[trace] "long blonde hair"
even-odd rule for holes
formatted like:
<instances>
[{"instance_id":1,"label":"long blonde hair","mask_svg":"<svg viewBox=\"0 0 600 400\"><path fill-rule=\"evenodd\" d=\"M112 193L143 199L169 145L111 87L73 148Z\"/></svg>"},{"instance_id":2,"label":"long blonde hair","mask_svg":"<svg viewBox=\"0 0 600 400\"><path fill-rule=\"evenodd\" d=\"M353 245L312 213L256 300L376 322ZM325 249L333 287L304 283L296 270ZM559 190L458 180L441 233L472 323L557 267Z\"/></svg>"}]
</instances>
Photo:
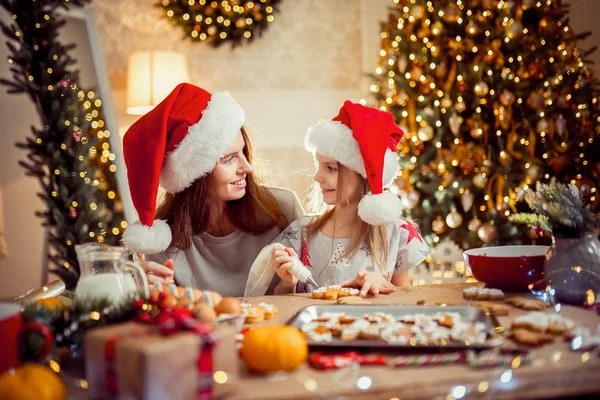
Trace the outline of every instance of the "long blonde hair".
<instances>
[{"instance_id":1,"label":"long blonde hair","mask_svg":"<svg viewBox=\"0 0 600 400\"><path fill-rule=\"evenodd\" d=\"M334 218L334 230L335 228L335 209L337 205L349 201L346 199L342 199L341 194L343 190L343 177L347 174L356 174L361 179L362 184L357 195L359 202L369 191L368 181L356 172L344 166L338 162L338 173L336 195L336 205L329 206L323 202L321 189L316 181L313 187L308 205L309 210L319 215L305 227L307 235L311 236L319 232L330 219ZM387 225L381 225L375 226L362 221L357 215L356 217L359 222L359 227L358 234L352 240L349 246L340 257L346 257L351 258L360 248L363 243L367 246L369 253L382 272L387 261L388 245L388 240Z\"/></svg>"}]
</instances>

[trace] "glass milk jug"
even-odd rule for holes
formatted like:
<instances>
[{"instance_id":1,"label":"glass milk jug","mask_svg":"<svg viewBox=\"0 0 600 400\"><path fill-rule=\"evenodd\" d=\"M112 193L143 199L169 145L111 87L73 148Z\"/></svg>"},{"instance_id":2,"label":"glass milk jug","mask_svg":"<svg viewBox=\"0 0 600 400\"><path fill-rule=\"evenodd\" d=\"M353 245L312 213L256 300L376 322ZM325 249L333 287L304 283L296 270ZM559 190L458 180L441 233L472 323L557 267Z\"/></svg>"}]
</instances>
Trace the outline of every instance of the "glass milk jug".
<instances>
[{"instance_id":1,"label":"glass milk jug","mask_svg":"<svg viewBox=\"0 0 600 400\"><path fill-rule=\"evenodd\" d=\"M124 248L105 245L100 243L89 243L75 246L81 272L81 275L75 290L76 301L96 299L108 299L113 304L117 304L129 297L137 297L141 295L146 299L149 295L148 283L144 270L138 265L129 261L127 257L128 253Z\"/></svg>"}]
</instances>

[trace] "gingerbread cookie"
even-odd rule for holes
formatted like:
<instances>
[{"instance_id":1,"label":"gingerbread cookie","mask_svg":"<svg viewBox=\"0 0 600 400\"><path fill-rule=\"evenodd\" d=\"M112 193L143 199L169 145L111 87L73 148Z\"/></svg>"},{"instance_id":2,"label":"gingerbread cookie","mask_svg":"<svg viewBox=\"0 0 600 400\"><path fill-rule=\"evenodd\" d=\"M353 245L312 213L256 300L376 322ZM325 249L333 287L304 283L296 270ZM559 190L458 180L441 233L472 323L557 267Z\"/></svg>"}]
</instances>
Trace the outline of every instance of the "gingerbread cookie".
<instances>
[{"instance_id":1,"label":"gingerbread cookie","mask_svg":"<svg viewBox=\"0 0 600 400\"><path fill-rule=\"evenodd\" d=\"M518 308L529 311L541 311L552 306L550 303L539 300L526 298L522 297L516 297L505 300L506 303Z\"/></svg>"},{"instance_id":2,"label":"gingerbread cookie","mask_svg":"<svg viewBox=\"0 0 600 400\"><path fill-rule=\"evenodd\" d=\"M454 326L451 331L451 335L452 339L459 341L464 342L471 344L478 343L484 343L488 335L485 329L485 325L481 322L477 322L473 324L459 323Z\"/></svg>"},{"instance_id":3,"label":"gingerbread cookie","mask_svg":"<svg viewBox=\"0 0 600 400\"><path fill-rule=\"evenodd\" d=\"M414 335L411 325L401 324L395 324L386 328L381 331L381 339L389 343L394 344L407 344Z\"/></svg>"},{"instance_id":4,"label":"gingerbread cookie","mask_svg":"<svg viewBox=\"0 0 600 400\"><path fill-rule=\"evenodd\" d=\"M501 290L497 289L492 289L477 287L471 287L463 290L463 298L467 300L489 300L496 301L504 299L504 294Z\"/></svg>"},{"instance_id":5,"label":"gingerbread cookie","mask_svg":"<svg viewBox=\"0 0 600 400\"><path fill-rule=\"evenodd\" d=\"M328 343L333 340L333 336L331 330L325 326L317 323L310 323L302 326L301 330L304 335L310 340L316 342L324 343Z\"/></svg>"},{"instance_id":6,"label":"gingerbread cookie","mask_svg":"<svg viewBox=\"0 0 600 400\"><path fill-rule=\"evenodd\" d=\"M563 317L557 314L549 314L541 312L530 312L530 313L517 317L512 323L511 328L516 329L520 328L535 332L558 335L569 335L571 331L576 327L572 320Z\"/></svg>"},{"instance_id":7,"label":"gingerbread cookie","mask_svg":"<svg viewBox=\"0 0 600 400\"><path fill-rule=\"evenodd\" d=\"M536 332L523 328L519 328L515 329L512 329L511 336L514 341L521 344L532 346L538 346L543 344L552 342L554 339L553 335L540 332Z\"/></svg>"},{"instance_id":8,"label":"gingerbread cookie","mask_svg":"<svg viewBox=\"0 0 600 400\"><path fill-rule=\"evenodd\" d=\"M278 308L274 305L262 302L258 304L258 307L262 308L264 312L264 317L267 321L268 320L278 315Z\"/></svg>"},{"instance_id":9,"label":"gingerbread cookie","mask_svg":"<svg viewBox=\"0 0 600 400\"><path fill-rule=\"evenodd\" d=\"M433 315L419 314L407 314L397 317L382 312L364 313L362 317L340 313L324 313L302 326L301 330L310 341L317 342L330 342L335 338L341 341L350 341L358 339L376 341L384 341L390 344L409 344L413 346L418 343L426 345L435 344L445 345L454 341L470 344L484 343L490 334L485 328L485 324L463 320L460 314L453 312L441 312Z\"/></svg>"},{"instance_id":10,"label":"gingerbread cookie","mask_svg":"<svg viewBox=\"0 0 600 400\"><path fill-rule=\"evenodd\" d=\"M245 323L248 324L255 323L263 321L265 318L265 314L263 308L261 307L249 306L251 307L245 307L244 311L246 312Z\"/></svg>"},{"instance_id":11,"label":"gingerbread cookie","mask_svg":"<svg viewBox=\"0 0 600 400\"><path fill-rule=\"evenodd\" d=\"M318 288L312 291L311 295L313 299L337 300L337 299L342 298L353 296L359 296L360 292L357 288L352 288L342 287L338 285L333 285L331 286Z\"/></svg>"},{"instance_id":12,"label":"gingerbread cookie","mask_svg":"<svg viewBox=\"0 0 600 400\"><path fill-rule=\"evenodd\" d=\"M325 299L325 293L327 289L326 287L321 287L312 291L311 294L313 299Z\"/></svg>"}]
</instances>

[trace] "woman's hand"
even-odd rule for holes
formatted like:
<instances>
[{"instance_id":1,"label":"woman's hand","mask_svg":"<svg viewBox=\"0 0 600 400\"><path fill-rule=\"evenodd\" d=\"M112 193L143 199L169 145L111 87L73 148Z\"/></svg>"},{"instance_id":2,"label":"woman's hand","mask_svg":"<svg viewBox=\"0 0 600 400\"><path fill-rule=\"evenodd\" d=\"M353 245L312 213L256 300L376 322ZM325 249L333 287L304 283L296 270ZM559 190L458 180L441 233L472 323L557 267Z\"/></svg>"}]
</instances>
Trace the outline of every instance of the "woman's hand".
<instances>
[{"instance_id":1,"label":"woman's hand","mask_svg":"<svg viewBox=\"0 0 600 400\"><path fill-rule=\"evenodd\" d=\"M168 259L163 265L155 262L149 261L143 263L142 267L146 273L149 285L156 282L169 284L174 282L174 262L172 259Z\"/></svg>"},{"instance_id":2,"label":"woman's hand","mask_svg":"<svg viewBox=\"0 0 600 400\"><path fill-rule=\"evenodd\" d=\"M271 258L271 266L275 272L280 278L283 284L289 287L295 287L298 281L297 277L289 273L288 270L292 265L292 256L297 256L295 252L292 248L287 248L281 244L276 243L273 247Z\"/></svg>"},{"instance_id":3,"label":"woman's hand","mask_svg":"<svg viewBox=\"0 0 600 400\"><path fill-rule=\"evenodd\" d=\"M384 276L379 273L362 269L362 270L358 272L355 278L339 283L343 287L357 287L361 288L360 295L363 297L370 293L374 296L376 296L381 293L383 294L387 294L395 292L395 286L390 283Z\"/></svg>"}]
</instances>

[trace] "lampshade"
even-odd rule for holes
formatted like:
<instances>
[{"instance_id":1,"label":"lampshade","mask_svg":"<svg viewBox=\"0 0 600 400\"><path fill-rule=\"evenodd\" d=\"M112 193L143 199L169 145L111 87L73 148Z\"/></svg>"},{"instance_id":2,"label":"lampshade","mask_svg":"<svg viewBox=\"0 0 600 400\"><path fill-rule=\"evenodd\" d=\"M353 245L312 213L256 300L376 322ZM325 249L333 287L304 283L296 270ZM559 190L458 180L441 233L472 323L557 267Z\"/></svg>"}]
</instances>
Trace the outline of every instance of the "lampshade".
<instances>
[{"instance_id":1,"label":"lampshade","mask_svg":"<svg viewBox=\"0 0 600 400\"><path fill-rule=\"evenodd\" d=\"M152 109L163 99L180 83L189 81L189 75L186 57L184 54L176 52L160 51L153 51L151 52L137 52L130 55L128 62L127 101L127 113L134 115L143 115Z\"/></svg>"}]
</instances>

